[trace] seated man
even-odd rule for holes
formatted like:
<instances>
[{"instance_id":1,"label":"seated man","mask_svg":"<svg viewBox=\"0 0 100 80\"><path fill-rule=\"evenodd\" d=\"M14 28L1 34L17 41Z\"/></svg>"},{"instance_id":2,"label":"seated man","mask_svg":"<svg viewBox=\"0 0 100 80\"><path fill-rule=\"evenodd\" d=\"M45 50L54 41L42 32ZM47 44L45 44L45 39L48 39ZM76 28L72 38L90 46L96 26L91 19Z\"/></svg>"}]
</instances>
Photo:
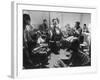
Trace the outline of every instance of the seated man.
<instances>
[{"instance_id":1,"label":"seated man","mask_svg":"<svg viewBox=\"0 0 100 80\"><path fill-rule=\"evenodd\" d=\"M90 60L89 56L85 53L81 52L79 48L80 47L79 44L79 40L77 39L73 39L71 45L69 49L71 50L72 57L71 58L72 66L83 66L90 65Z\"/></svg>"}]
</instances>

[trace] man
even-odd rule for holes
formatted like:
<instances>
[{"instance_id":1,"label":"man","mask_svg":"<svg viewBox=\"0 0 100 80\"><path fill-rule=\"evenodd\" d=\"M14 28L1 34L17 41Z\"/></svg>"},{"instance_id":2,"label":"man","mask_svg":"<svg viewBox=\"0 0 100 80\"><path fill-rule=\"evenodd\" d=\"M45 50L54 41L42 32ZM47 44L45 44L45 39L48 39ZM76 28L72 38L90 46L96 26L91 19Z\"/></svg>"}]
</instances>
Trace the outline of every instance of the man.
<instances>
[{"instance_id":1,"label":"man","mask_svg":"<svg viewBox=\"0 0 100 80\"><path fill-rule=\"evenodd\" d=\"M84 24L83 27L83 32L89 33L88 28L86 24Z\"/></svg>"},{"instance_id":2,"label":"man","mask_svg":"<svg viewBox=\"0 0 100 80\"><path fill-rule=\"evenodd\" d=\"M64 27L66 28L66 33L67 37L72 36L74 35L74 31L73 28L70 27L70 24L68 24Z\"/></svg>"},{"instance_id":3,"label":"man","mask_svg":"<svg viewBox=\"0 0 100 80\"><path fill-rule=\"evenodd\" d=\"M77 21L75 24L75 28L74 26L75 32L75 37L78 37L80 43L83 43L84 39L84 36L82 34L82 28L80 26L80 22Z\"/></svg>"},{"instance_id":4,"label":"man","mask_svg":"<svg viewBox=\"0 0 100 80\"><path fill-rule=\"evenodd\" d=\"M62 35L62 33L59 27L59 19L57 18L53 19L52 20L53 25L51 25L52 35L51 34L52 40L59 41L61 39Z\"/></svg>"},{"instance_id":5,"label":"man","mask_svg":"<svg viewBox=\"0 0 100 80\"><path fill-rule=\"evenodd\" d=\"M23 14L23 65L25 69L27 69L32 67L32 61L30 57L29 48L29 43L32 39L29 32L30 32L30 31L32 27L30 24L30 22L31 20L29 15L27 14Z\"/></svg>"},{"instance_id":6,"label":"man","mask_svg":"<svg viewBox=\"0 0 100 80\"><path fill-rule=\"evenodd\" d=\"M47 31L48 29L47 21L48 20L44 19L42 24L39 26L39 30L43 31Z\"/></svg>"},{"instance_id":7,"label":"man","mask_svg":"<svg viewBox=\"0 0 100 80\"><path fill-rule=\"evenodd\" d=\"M82 28L80 26L80 22L77 21L75 24L75 27L74 28L77 35L80 35L82 32Z\"/></svg>"},{"instance_id":8,"label":"man","mask_svg":"<svg viewBox=\"0 0 100 80\"><path fill-rule=\"evenodd\" d=\"M51 28L49 31L50 37L49 45L50 44L51 51L55 53L55 54L59 54L58 51L60 48L60 42L62 38L62 34L61 29L60 31L58 24L59 26L59 19L57 18L53 19L52 20L53 25L52 23Z\"/></svg>"},{"instance_id":9,"label":"man","mask_svg":"<svg viewBox=\"0 0 100 80\"><path fill-rule=\"evenodd\" d=\"M72 57L71 58L72 66L83 66L90 65L89 62L90 64L90 59L88 55L79 50L79 40L76 38L77 39L73 39L69 49L71 50Z\"/></svg>"}]
</instances>

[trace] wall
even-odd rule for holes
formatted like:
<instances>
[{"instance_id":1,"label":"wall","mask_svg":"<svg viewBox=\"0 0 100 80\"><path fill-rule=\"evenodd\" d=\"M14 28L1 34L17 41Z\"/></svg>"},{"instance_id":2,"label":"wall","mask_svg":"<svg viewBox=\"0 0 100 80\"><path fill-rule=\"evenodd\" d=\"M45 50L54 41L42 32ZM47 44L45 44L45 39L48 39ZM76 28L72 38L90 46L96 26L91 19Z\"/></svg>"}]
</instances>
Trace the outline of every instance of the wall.
<instances>
[{"instance_id":1,"label":"wall","mask_svg":"<svg viewBox=\"0 0 100 80\"><path fill-rule=\"evenodd\" d=\"M36 27L40 24L42 24L44 19L48 19L46 20L49 21L49 12L37 11L29 11L25 10L25 11L22 12L28 14L29 14L31 19L31 23L33 27ZM49 25L49 22L48 23Z\"/></svg>"},{"instance_id":2,"label":"wall","mask_svg":"<svg viewBox=\"0 0 100 80\"><path fill-rule=\"evenodd\" d=\"M75 22L78 21L80 22L81 16L81 14L75 13L63 13L63 26L67 25L65 24L70 24L71 27L74 27L75 26ZM64 26L64 28L65 28L65 27Z\"/></svg>"},{"instance_id":3,"label":"wall","mask_svg":"<svg viewBox=\"0 0 100 80\"><path fill-rule=\"evenodd\" d=\"M31 25L32 23L33 27L37 27L38 25L43 23L43 19L47 19L48 25L49 26L49 23L51 25L52 23L52 19L57 18L59 19L59 25L62 30L65 30L65 26L68 24L70 24L70 27L74 27L75 26L75 22L78 21L81 23L81 27L83 27L83 24L87 24L87 26L91 23L90 19L91 21L91 15L90 14L82 13L72 13L68 12L64 13L60 12L52 12L38 11L29 11L25 10L25 11L22 12L25 13L26 13L30 15L31 19ZM50 23L49 22L49 18L50 19Z\"/></svg>"}]
</instances>

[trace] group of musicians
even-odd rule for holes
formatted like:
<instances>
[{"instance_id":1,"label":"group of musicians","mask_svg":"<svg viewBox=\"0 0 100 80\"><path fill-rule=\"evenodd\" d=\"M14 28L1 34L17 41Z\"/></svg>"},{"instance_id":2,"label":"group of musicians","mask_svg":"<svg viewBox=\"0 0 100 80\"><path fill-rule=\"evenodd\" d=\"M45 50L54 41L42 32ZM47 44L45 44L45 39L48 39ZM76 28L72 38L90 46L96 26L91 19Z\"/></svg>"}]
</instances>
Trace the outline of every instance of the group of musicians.
<instances>
[{"instance_id":1,"label":"group of musicians","mask_svg":"<svg viewBox=\"0 0 100 80\"><path fill-rule=\"evenodd\" d=\"M80 22L77 21L74 28L70 28L70 27L69 23L66 27L66 31L64 35L64 33L59 27L59 22L60 22L58 18L56 18L52 19L52 25L48 26L46 18L45 20L44 18L43 23L38 26L38 28L33 28L30 23L31 23L31 19L29 15L27 14L23 14L23 68L26 69L43 68L61 67L76 66L86 66L91 64L89 63L91 63L89 54L85 53L83 49L84 49L84 46L80 45L83 44L84 40L83 32L88 32L89 32L87 28L86 30L86 23L84 26L84 31L82 29L80 26Z\"/></svg>"}]
</instances>

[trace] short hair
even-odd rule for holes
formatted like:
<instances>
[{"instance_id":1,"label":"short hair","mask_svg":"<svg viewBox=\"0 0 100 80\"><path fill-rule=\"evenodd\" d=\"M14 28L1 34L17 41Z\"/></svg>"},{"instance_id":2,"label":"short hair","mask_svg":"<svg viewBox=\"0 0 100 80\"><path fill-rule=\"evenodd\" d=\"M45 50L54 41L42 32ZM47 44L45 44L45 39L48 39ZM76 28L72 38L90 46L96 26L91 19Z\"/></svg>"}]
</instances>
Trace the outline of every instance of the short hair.
<instances>
[{"instance_id":1,"label":"short hair","mask_svg":"<svg viewBox=\"0 0 100 80\"><path fill-rule=\"evenodd\" d=\"M23 29L25 29L25 25L27 25L27 21L32 19L30 18L29 14L23 14Z\"/></svg>"},{"instance_id":2,"label":"short hair","mask_svg":"<svg viewBox=\"0 0 100 80\"><path fill-rule=\"evenodd\" d=\"M80 22L78 21L75 23L78 25L80 25Z\"/></svg>"},{"instance_id":3,"label":"short hair","mask_svg":"<svg viewBox=\"0 0 100 80\"><path fill-rule=\"evenodd\" d=\"M77 51L79 48L79 40L78 39L74 39L70 46L70 49L74 51Z\"/></svg>"},{"instance_id":4,"label":"short hair","mask_svg":"<svg viewBox=\"0 0 100 80\"><path fill-rule=\"evenodd\" d=\"M31 20L29 14L23 14L23 20Z\"/></svg>"},{"instance_id":5,"label":"short hair","mask_svg":"<svg viewBox=\"0 0 100 80\"><path fill-rule=\"evenodd\" d=\"M58 18L54 18L53 20L52 18L52 22L54 22L54 20L58 20L57 21L59 24L59 19Z\"/></svg>"},{"instance_id":6,"label":"short hair","mask_svg":"<svg viewBox=\"0 0 100 80\"><path fill-rule=\"evenodd\" d=\"M83 25L86 26L86 24Z\"/></svg>"},{"instance_id":7,"label":"short hair","mask_svg":"<svg viewBox=\"0 0 100 80\"><path fill-rule=\"evenodd\" d=\"M47 20L48 19L43 19L43 22L46 22Z\"/></svg>"}]
</instances>

